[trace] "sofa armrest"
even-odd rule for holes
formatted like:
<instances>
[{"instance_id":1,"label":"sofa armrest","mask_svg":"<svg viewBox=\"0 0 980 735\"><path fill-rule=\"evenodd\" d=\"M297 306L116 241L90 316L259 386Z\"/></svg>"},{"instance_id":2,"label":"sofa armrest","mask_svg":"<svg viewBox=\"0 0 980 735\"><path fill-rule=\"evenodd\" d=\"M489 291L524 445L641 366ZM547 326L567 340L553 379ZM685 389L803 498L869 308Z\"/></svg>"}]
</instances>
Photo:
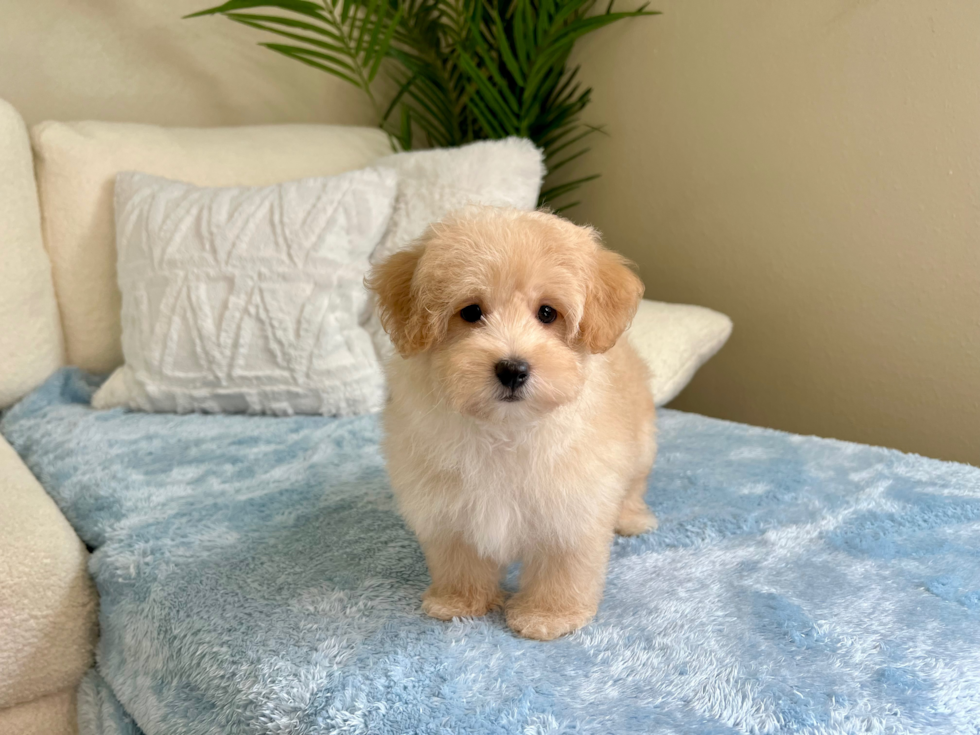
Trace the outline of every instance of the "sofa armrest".
<instances>
[{"instance_id":1,"label":"sofa armrest","mask_svg":"<svg viewBox=\"0 0 980 735\"><path fill-rule=\"evenodd\" d=\"M32 390L64 363L63 341L58 307L55 297L50 262L42 240L38 196L31 149L26 127L18 112L0 98L0 368L0 409L11 405Z\"/></svg>"},{"instance_id":2,"label":"sofa armrest","mask_svg":"<svg viewBox=\"0 0 980 735\"><path fill-rule=\"evenodd\" d=\"M0 709L29 701L75 686L93 662L93 651L97 636L97 594L87 570L88 552L63 515L5 439L0 436L0 622Z\"/></svg>"}]
</instances>

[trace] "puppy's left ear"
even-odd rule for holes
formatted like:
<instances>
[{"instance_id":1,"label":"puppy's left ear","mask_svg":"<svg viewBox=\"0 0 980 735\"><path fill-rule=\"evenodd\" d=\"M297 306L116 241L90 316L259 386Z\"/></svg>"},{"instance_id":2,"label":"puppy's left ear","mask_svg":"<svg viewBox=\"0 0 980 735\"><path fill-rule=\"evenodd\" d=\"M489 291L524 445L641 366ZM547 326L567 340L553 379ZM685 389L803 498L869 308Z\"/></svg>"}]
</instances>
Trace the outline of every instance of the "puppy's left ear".
<instances>
[{"instance_id":1,"label":"puppy's left ear","mask_svg":"<svg viewBox=\"0 0 980 735\"><path fill-rule=\"evenodd\" d=\"M629 325L637 309L644 290L644 285L630 267L631 263L620 255L606 249L600 245L595 253L595 261L591 280L587 292L580 327L581 340L591 353L602 353L612 348Z\"/></svg>"}]
</instances>

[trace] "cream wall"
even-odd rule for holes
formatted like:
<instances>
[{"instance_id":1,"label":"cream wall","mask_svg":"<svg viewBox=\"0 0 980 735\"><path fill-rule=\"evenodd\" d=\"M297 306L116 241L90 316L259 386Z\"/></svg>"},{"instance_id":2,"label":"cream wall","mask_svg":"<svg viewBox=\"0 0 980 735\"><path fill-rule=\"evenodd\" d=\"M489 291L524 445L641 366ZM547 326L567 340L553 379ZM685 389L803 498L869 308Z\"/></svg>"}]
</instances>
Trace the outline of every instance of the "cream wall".
<instances>
[{"instance_id":1,"label":"cream wall","mask_svg":"<svg viewBox=\"0 0 980 735\"><path fill-rule=\"evenodd\" d=\"M586 41L578 50L586 81L595 87L588 120L607 123L610 137L599 140L579 173L603 172L574 216L603 229L609 243L638 262L651 298L704 304L731 315L736 328L728 345L701 372L673 407L755 424L897 447L926 455L980 464L980 4L973 0L725 0L656 0L663 16L624 23Z\"/></svg>"},{"instance_id":2,"label":"cream wall","mask_svg":"<svg viewBox=\"0 0 980 735\"><path fill-rule=\"evenodd\" d=\"M359 91L314 69L308 68L254 45L263 34L222 18L179 19L184 15L217 4L219 0L1 0L0 5L0 96L15 105L29 124L46 119L93 119L196 126L286 122L328 122L373 125L374 117Z\"/></svg>"}]
</instances>

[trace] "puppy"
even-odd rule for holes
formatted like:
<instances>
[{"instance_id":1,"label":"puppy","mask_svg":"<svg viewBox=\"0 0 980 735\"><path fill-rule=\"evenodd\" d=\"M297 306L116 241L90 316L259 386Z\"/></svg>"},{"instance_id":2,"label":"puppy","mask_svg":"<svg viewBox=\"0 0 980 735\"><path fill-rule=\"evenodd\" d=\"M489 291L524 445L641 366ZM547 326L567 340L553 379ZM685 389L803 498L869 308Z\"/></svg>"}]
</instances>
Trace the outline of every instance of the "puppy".
<instances>
[{"instance_id":1,"label":"puppy","mask_svg":"<svg viewBox=\"0 0 980 735\"><path fill-rule=\"evenodd\" d=\"M623 335L642 297L643 285L622 257L602 247L596 232L551 214L486 207L468 209L432 226L416 243L374 267L365 283L376 295L381 321L399 353L386 366L391 396L384 413L386 462L400 510L422 545L432 582L423 596L423 611L438 619L481 615L504 604L500 583L505 564L522 561L520 590L505 603L507 624L521 636L547 641L582 627L595 615L601 597L613 533L636 535L656 527L656 519L643 502L647 479L655 457L654 406L645 365Z\"/></svg>"}]
</instances>

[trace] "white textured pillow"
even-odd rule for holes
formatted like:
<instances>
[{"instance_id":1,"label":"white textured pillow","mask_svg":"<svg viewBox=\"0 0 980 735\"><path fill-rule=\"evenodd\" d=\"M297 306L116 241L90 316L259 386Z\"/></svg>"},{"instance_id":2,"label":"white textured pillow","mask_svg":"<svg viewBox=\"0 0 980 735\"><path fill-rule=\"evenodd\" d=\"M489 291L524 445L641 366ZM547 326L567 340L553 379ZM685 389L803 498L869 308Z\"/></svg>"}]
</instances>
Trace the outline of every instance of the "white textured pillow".
<instances>
[{"instance_id":1,"label":"white textured pillow","mask_svg":"<svg viewBox=\"0 0 980 735\"><path fill-rule=\"evenodd\" d=\"M677 396L690 381L698 369L724 345L732 331L732 321L725 315L704 307L643 300L627 333L632 344L648 364L652 372L650 385L657 406L667 404Z\"/></svg>"},{"instance_id":2,"label":"white textured pillow","mask_svg":"<svg viewBox=\"0 0 980 735\"><path fill-rule=\"evenodd\" d=\"M399 180L396 204L387 232L372 256L372 262L378 262L420 237L429 225L440 220L453 211L471 204L510 207L525 210L535 210L545 172L542 152L528 139L512 137L500 140L482 141L460 147L394 154L378 160L375 165L397 171ZM379 354L384 360L394 354L394 348L383 329L377 316L373 315L368 326Z\"/></svg>"},{"instance_id":3,"label":"white textured pillow","mask_svg":"<svg viewBox=\"0 0 980 735\"><path fill-rule=\"evenodd\" d=\"M263 187L204 188L138 173L118 174L115 191L119 286L122 293L122 344L125 363L92 399L96 409L122 405L147 411L358 414L380 409L385 393L383 376L368 333L361 327L368 315L368 296L362 284L369 257L384 233L394 205L398 175L391 169L369 168L329 178L308 179Z\"/></svg>"},{"instance_id":4,"label":"white textured pillow","mask_svg":"<svg viewBox=\"0 0 980 735\"><path fill-rule=\"evenodd\" d=\"M545 171L542 152L529 139L512 137L500 140L482 141L460 147L394 154L378 160L375 166L391 168L399 173L398 195L392 219L387 232L372 258L372 263L383 259L422 235L429 224L439 221L451 212L470 204L488 205L530 210L536 207Z\"/></svg>"}]
</instances>

